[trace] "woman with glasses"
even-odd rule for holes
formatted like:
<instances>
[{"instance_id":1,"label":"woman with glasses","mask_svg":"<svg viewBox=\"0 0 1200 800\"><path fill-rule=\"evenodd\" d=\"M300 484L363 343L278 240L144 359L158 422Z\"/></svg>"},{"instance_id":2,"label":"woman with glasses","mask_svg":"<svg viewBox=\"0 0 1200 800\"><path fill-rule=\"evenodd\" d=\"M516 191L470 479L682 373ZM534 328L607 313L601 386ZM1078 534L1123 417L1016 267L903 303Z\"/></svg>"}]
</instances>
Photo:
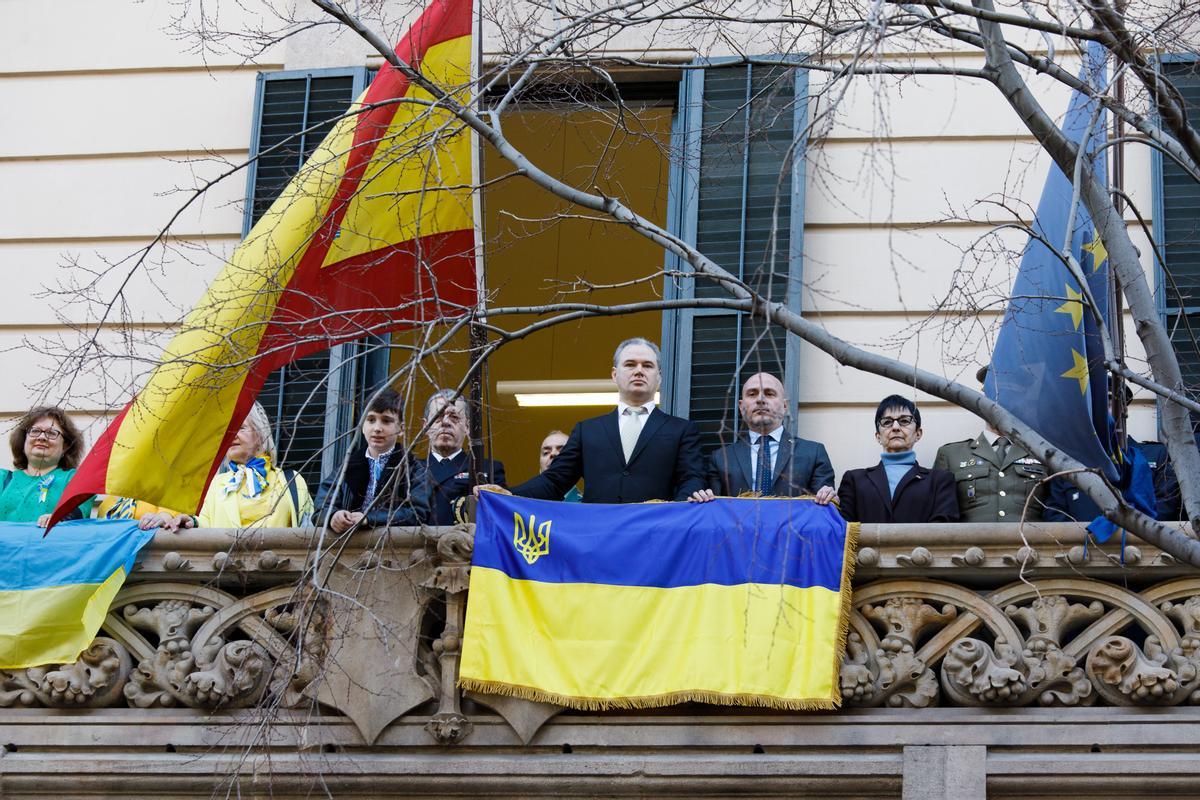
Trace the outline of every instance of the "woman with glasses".
<instances>
[{"instance_id":1,"label":"woman with glasses","mask_svg":"<svg viewBox=\"0 0 1200 800\"><path fill-rule=\"evenodd\" d=\"M199 515L195 516L160 511L140 518L139 526L143 529L161 527L169 531L197 527L230 528L265 527L296 527L310 524L314 506L304 478L295 471L276 467L277 451L269 419L264 409L256 401L233 439L221 469L214 477L207 490Z\"/></svg>"},{"instance_id":2,"label":"woman with glasses","mask_svg":"<svg viewBox=\"0 0 1200 800\"><path fill-rule=\"evenodd\" d=\"M82 457L83 441L80 432L61 408L50 406L33 408L24 415L10 435L14 470L0 470L0 520L16 522L34 522L45 525ZM70 514L68 518L79 518L89 515L91 503L90 499Z\"/></svg>"},{"instance_id":3,"label":"woman with glasses","mask_svg":"<svg viewBox=\"0 0 1200 800\"><path fill-rule=\"evenodd\" d=\"M954 476L946 470L925 468L917 463L913 448L922 436L920 412L912 401L893 394L880 402L875 415L875 437L883 450L880 463L870 468L850 470L845 473L838 491L839 510L848 521L878 523L909 523L956 522L959 515Z\"/></svg>"}]
</instances>

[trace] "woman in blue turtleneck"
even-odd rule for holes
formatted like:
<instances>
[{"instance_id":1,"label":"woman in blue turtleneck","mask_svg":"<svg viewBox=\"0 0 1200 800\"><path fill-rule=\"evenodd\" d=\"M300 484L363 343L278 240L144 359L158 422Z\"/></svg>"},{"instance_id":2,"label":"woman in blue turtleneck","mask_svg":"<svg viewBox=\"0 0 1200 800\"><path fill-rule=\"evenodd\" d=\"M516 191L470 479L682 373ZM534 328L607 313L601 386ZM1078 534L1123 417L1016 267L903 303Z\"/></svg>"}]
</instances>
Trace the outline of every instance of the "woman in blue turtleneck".
<instances>
[{"instance_id":1,"label":"woman in blue turtleneck","mask_svg":"<svg viewBox=\"0 0 1200 800\"><path fill-rule=\"evenodd\" d=\"M947 471L919 466L912 448L922 436L920 412L912 401L897 395L886 397L879 405L875 415L876 438L883 449L880 463L870 468L850 470L844 474L839 490L839 510L848 521L879 523L920 523L957 521L959 514L953 474Z\"/></svg>"}]
</instances>

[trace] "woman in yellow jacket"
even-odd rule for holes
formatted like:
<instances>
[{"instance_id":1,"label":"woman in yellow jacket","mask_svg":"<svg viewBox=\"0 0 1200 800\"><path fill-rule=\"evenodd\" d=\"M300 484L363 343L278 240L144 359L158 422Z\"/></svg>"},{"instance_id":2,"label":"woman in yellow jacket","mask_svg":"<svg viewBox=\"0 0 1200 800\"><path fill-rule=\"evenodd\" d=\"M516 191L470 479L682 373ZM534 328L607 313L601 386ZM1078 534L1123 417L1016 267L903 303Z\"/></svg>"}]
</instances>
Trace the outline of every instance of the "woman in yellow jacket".
<instances>
[{"instance_id":1,"label":"woman in yellow jacket","mask_svg":"<svg viewBox=\"0 0 1200 800\"><path fill-rule=\"evenodd\" d=\"M195 527L228 528L269 527L298 527L310 524L314 505L303 477L294 471L273 466L278 455L269 420L263 408L256 401L228 449L222 469L215 476L209 486L198 517L161 512L144 516L138 525L142 528L162 527L169 531Z\"/></svg>"}]
</instances>

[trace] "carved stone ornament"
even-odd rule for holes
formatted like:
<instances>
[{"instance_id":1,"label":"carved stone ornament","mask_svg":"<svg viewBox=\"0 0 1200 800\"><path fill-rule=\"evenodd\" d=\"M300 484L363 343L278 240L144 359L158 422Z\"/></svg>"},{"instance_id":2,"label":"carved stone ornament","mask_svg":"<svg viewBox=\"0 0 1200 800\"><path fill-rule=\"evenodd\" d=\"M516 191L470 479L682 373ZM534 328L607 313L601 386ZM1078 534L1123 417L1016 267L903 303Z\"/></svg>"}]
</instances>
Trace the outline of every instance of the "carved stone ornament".
<instances>
[{"instance_id":1,"label":"carved stone ornament","mask_svg":"<svg viewBox=\"0 0 1200 800\"><path fill-rule=\"evenodd\" d=\"M120 643L105 637L98 637L86 651L73 663L55 666L34 667L24 670L0 671L0 707L40 705L59 708L95 708L109 706L119 699L131 670L131 655Z\"/></svg>"},{"instance_id":2,"label":"carved stone ornament","mask_svg":"<svg viewBox=\"0 0 1200 800\"><path fill-rule=\"evenodd\" d=\"M968 706L1086 706L1100 701L1110 705L1171 705L1200 702L1200 580L1178 579L1139 593L1099 581L1060 578L1013 584L984 595L938 581L905 580L883 581L857 588L855 598L869 599L853 617L840 679L844 704L860 706L923 706L940 702ZM1144 646L1120 632L1140 628ZM939 685L930 690L930 669L937 667Z\"/></svg>"},{"instance_id":3,"label":"carved stone ornament","mask_svg":"<svg viewBox=\"0 0 1200 800\"><path fill-rule=\"evenodd\" d=\"M127 605L121 613L133 626L157 637L158 645L152 657L141 661L123 690L131 706L142 708L182 705L209 709L245 707L257 701L265 688L271 671L272 661L264 648L254 642L242 640L227 643L219 638L206 642L200 647L193 647L193 638L199 628L217 612L212 606L195 606L183 600L171 599L148 606Z\"/></svg>"},{"instance_id":4,"label":"carved stone ornament","mask_svg":"<svg viewBox=\"0 0 1200 800\"><path fill-rule=\"evenodd\" d=\"M488 707L508 723L520 743L536 742L541 727L562 710L553 705L472 692L466 704L457 685L473 542L469 527L458 526L372 538L333 553L308 549L305 537L281 534L267 543L222 538L209 549L191 547L149 559L119 594L97 639L74 663L0 671L0 707L72 709L185 707L219 712L247 707L320 709L321 715L342 715L356 726L364 745L379 742L398 718L419 713L426 747L471 743ZM1046 536L998 538L992 539L890 542L882 536L858 551L858 563L880 579L857 584L839 685L845 707L925 708L940 705L987 707L1171 706L1200 703L1200 579L1184 575L1150 585L1124 578L1166 569L1156 548L1113 550L1094 546L1085 556L1078 538L1057 546ZM297 564L307 570L298 583Z\"/></svg>"}]
</instances>

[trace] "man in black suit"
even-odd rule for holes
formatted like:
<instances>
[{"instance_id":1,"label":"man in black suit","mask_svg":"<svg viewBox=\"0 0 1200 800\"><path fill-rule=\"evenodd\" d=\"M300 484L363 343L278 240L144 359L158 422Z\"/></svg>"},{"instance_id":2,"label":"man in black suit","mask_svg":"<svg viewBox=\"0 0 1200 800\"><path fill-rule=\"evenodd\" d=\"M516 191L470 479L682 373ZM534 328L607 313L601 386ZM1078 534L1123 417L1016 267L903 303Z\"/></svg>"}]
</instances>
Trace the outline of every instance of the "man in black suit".
<instances>
[{"instance_id":1,"label":"man in black suit","mask_svg":"<svg viewBox=\"0 0 1200 800\"><path fill-rule=\"evenodd\" d=\"M404 446L398 443L403 419L401 397L391 388L381 391L369 404L362 426L362 438L351 451L342 480L330 479L322 481L316 503L318 525L327 517L331 531L341 534L358 524L365 527L412 526L427 522L429 515L429 487L424 463L404 455Z\"/></svg>"},{"instance_id":2,"label":"man in black suit","mask_svg":"<svg viewBox=\"0 0 1200 800\"><path fill-rule=\"evenodd\" d=\"M471 492L473 473L477 473L478 482L503 487L507 484L502 462L487 459L480 465L473 467L471 452L463 448L469 429L469 411L465 400L452 389L441 389L433 394L426 403L425 418L430 445L430 451L426 464L431 486L431 523L435 525L450 525L456 522L454 510L455 504Z\"/></svg>"},{"instance_id":3,"label":"man in black suit","mask_svg":"<svg viewBox=\"0 0 1200 800\"><path fill-rule=\"evenodd\" d=\"M922 436L920 412L912 401L893 394L882 401L875 414L876 439L884 449L880 463L870 468L850 470L844 474L838 493L841 514L849 521L880 523L956 522L959 516L954 475L946 470L926 468L918 465L912 448Z\"/></svg>"},{"instance_id":4,"label":"man in black suit","mask_svg":"<svg viewBox=\"0 0 1200 800\"><path fill-rule=\"evenodd\" d=\"M667 414L656 408L654 397L660 385L660 354L656 345L639 337L621 342L614 355L613 378L618 387L619 399L617 410L576 424L560 453L543 473L512 489L515 495L559 501L580 478L584 480L584 503L634 503L652 500L664 500L706 502L713 495L705 486L699 431L693 422Z\"/></svg>"},{"instance_id":5,"label":"man in black suit","mask_svg":"<svg viewBox=\"0 0 1200 800\"><path fill-rule=\"evenodd\" d=\"M781 380L768 373L758 373L745 381L739 401L739 411L749 433L745 438L714 451L710 457L708 479L709 488L718 495L735 496L748 492L756 492L764 496L788 496L815 495L817 504L828 504L834 496L834 471L824 445L791 435L783 426L788 400Z\"/></svg>"}]
</instances>

